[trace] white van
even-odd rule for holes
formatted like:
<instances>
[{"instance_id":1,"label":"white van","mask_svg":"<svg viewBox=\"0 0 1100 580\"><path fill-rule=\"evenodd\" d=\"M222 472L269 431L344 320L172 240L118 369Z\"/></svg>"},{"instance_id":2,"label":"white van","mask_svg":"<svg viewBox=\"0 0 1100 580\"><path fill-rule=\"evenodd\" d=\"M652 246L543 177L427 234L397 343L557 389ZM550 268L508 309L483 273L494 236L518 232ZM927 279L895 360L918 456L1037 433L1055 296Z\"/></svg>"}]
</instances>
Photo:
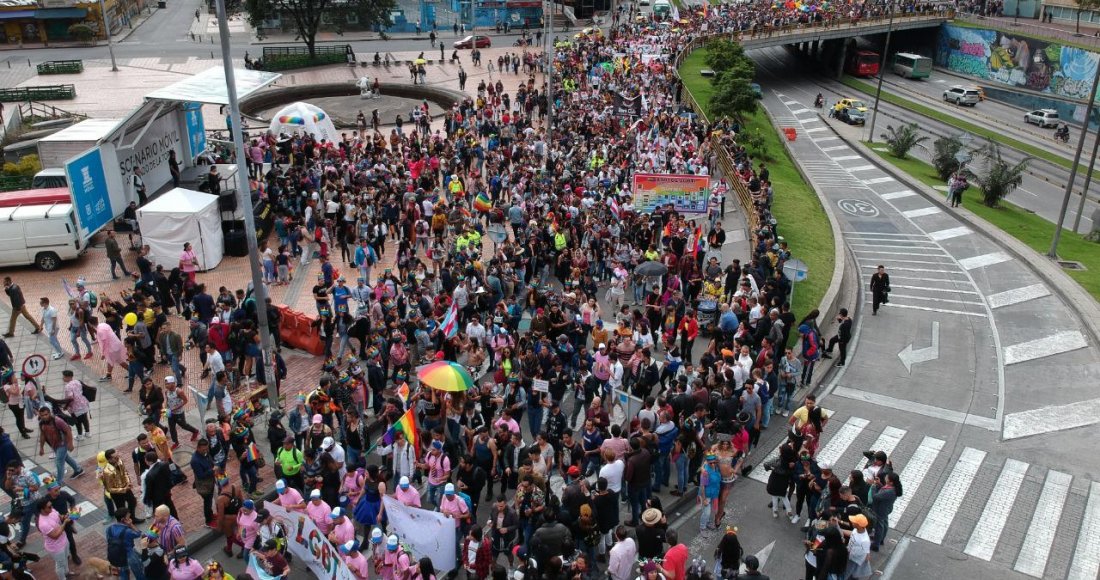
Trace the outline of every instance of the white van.
<instances>
[{"instance_id":1,"label":"white van","mask_svg":"<svg viewBox=\"0 0 1100 580\"><path fill-rule=\"evenodd\" d=\"M67 177L64 168L48 168L40 171L34 175L31 187L32 189L55 188L68 188Z\"/></svg>"},{"instance_id":2,"label":"white van","mask_svg":"<svg viewBox=\"0 0 1100 580\"><path fill-rule=\"evenodd\" d=\"M86 250L79 235L74 208L71 204L54 204L0 208L0 267L18 266L32 264L45 271L56 270L63 261L77 258Z\"/></svg>"}]
</instances>

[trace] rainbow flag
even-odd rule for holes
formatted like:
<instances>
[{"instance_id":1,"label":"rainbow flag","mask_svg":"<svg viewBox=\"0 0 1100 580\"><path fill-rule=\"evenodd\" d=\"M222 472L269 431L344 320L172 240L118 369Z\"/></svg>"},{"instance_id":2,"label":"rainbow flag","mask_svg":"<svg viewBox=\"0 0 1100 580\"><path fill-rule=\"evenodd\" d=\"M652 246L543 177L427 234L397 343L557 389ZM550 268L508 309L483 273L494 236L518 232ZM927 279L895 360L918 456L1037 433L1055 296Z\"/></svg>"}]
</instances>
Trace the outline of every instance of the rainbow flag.
<instances>
[{"instance_id":1,"label":"rainbow flag","mask_svg":"<svg viewBox=\"0 0 1100 580\"><path fill-rule=\"evenodd\" d=\"M694 231L691 243L691 249L692 247L691 256L693 258L695 258L704 240L703 233L703 229L701 226L697 226Z\"/></svg>"},{"instance_id":2,"label":"rainbow flag","mask_svg":"<svg viewBox=\"0 0 1100 580\"><path fill-rule=\"evenodd\" d=\"M610 210L616 220L622 220L621 212L621 208L616 199L612 197L610 204Z\"/></svg>"},{"instance_id":3,"label":"rainbow flag","mask_svg":"<svg viewBox=\"0 0 1100 580\"><path fill-rule=\"evenodd\" d=\"M253 462L257 461L257 459L262 457L262 453L257 446L255 442L250 442L245 452L246 459Z\"/></svg>"},{"instance_id":4,"label":"rainbow flag","mask_svg":"<svg viewBox=\"0 0 1100 580\"><path fill-rule=\"evenodd\" d=\"M419 459L420 453L418 430L414 409L410 407L399 420L392 425L383 437L383 445L391 445L395 439L394 432L401 431L404 435L408 443L412 445L417 458Z\"/></svg>"},{"instance_id":5,"label":"rainbow flag","mask_svg":"<svg viewBox=\"0 0 1100 580\"><path fill-rule=\"evenodd\" d=\"M475 198L473 204L474 209L482 213L486 213L492 210L493 206L492 202L484 192L479 192Z\"/></svg>"}]
</instances>

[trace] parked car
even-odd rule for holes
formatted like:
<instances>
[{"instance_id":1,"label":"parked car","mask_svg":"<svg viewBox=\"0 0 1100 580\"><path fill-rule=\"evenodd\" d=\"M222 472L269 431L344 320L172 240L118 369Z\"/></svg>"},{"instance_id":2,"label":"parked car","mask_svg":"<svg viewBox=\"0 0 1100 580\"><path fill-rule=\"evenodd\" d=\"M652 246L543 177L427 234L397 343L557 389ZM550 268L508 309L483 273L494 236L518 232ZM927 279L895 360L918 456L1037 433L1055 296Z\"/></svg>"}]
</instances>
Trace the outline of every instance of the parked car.
<instances>
[{"instance_id":1,"label":"parked car","mask_svg":"<svg viewBox=\"0 0 1100 580\"><path fill-rule=\"evenodd\" d=\"M1058 125L1060 121L1058 112L1052 109L1040 109L1026 113L1024 117L1025 123L1032 123L1042 127L1054 127Z\"/></svg>"},{"instance_id":2,"label":"parked car","mask_svg":"<svg viewBox=\"0 0 1100 580\"><path fill-rule=\"evenodd\" d=\"M864 102L858 99L846 98L841 98L834 106L834 110L838 113L844 109L849 108L853 108L861 112L865 113L868 108Z\"/></svg>"},{"instance_id":3,"label":"parked car","mask_svg":"<svg viewBox=\"0 0 1100 580\"><path fill-rule=\"evenodd\" d=\"M469 35L464 38L454 42L452 46L456 49L491 48L491 41L490 37L483 35Z\"/></svg>"},{"instance_id":4,"label":"parked car","mask_svg":"<svg viewBox=\"0 0 1100 580\"><path fill-rule=\"evenodd\" d=\"M975 106L981 99L979 92L975 89L957 85L948 89L943 92L943 100L946 102L952 102L958 105L964 105Z\"/></svg>"},{"instance_id":5,"label":"parked car","mask_svg":"<svg viewBox=\"0 0 1100 580\"><path fill-rule=\"evenodd\" d=\"M836 118L850 125L864 125L866 120L864 111L862 111L855 107L847 107L842 109L836 114Z\"/></svg>"}]
</instances>

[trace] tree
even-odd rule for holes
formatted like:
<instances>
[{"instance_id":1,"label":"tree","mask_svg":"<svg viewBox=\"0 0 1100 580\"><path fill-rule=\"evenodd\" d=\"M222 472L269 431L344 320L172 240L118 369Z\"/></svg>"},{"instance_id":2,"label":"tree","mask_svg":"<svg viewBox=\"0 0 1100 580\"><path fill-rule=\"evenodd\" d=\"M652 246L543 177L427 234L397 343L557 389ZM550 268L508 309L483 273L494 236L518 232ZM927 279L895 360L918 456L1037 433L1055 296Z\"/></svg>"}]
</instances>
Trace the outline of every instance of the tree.
<instances>
[{"instance_id":1,"label":"tree","mask_svg":"<svg viewBox=\"0 0 1100 580\"><path fill-rule=\"evenodd\" d=\"M1003 159L999 146L991 141L980 151L985 161L985 171L975 173L974 178L983 196L983 203L989 207L997 207L1000 201L1020 185L1031 158L1026 157L1018 163L1013 165Z\"/></svg>"},{"instance_id":2,"label":"tree","mask_svg":"<svg viewBox=\"0 0 1100 580\"><path fill-rule=\"evenodd\" d=\"M754 112L757 106L757 99L748 79L736 76L729 71L720 74L713 80L714 92L710 98L708 112L712 119L727 117L738 118L742 115Z\"/></svg>"},{"instance_id":3,"label":"tree","mask_svg":"<svg viewBox=\"0 0 1100 580\"><path fill-rule=\"evenodd\" d=\"M69 36L76 40L81 42L90 43L95 39L96 33L90 26L82 23L72 24L68 29Z\"/></svg>"},{"instance_id":4,"label":"tree","mask_svg":"<svg viewBox=\"0 0 1100 580\"><path fill-rule=\"evenodd\" d=\"M244 7L249 25L257 32L257 37L263 39L263 24L267 21L280 17L289 18L293 21L298 37L305 42L311 60L316 57L316 36L320 29L323 14L328 14L331 19L333 31L342 35L343 28L341 23L346 22L348 14L356 14L358 25L368 29L377 25L388 26L390 22L390 12L395 6L395 0L245 0Z\"/></svg>"},{"instance_id":5,"label":"tree","mask_svg":"<svg viewBox=\"0 0 1100 580\"><path fill-rule=\"evenodd\" d=\"M1075 35L1080 36L1080 20L1083 11L1091 11L1100 7L1100 0L1074 0L1074 4L1076 5L1076 24Z\"/></svg>"},{"instance_id":6,"label":"tree","mask_svg":"<svg viewBox=\"0 0 1100 580\"><path fill-rule=\"evenodd\" d=\"M898 159L905 159L910 151L915 147L919 147L923 148L923 142L927 141L928 137L920 135L919 126L914 123L897 127L887 126L888 133L884 133L879 136L885 141L891 154Z\"/></svg>"},{"instance_id":7,"label":"tree","mask_svg":"<svg viewBox=\"0 0 1100 580\"><path fill-rule=\"evenodd\" d=\"M719 38L710 41L707 45L705 61L708 67L715 72L715 80L723 73L730 72L740 78L752 79L755 75L756 69L755 61L745 55L743 48L739 44L727 39Z\"/></svg>"},{"instance_id":8,"label":"tree","mask_svg":"<svg viewBox=\"0 0 1100 580\"><path fill-rule=\"evenodd\" d=\"M946 181L950 176L959 166L959 162L956 158L956 155L963 150L963 143L955 136L942 137L934 141L931 161L938 175L941 179Z\"/></svg>"}]
</instances>

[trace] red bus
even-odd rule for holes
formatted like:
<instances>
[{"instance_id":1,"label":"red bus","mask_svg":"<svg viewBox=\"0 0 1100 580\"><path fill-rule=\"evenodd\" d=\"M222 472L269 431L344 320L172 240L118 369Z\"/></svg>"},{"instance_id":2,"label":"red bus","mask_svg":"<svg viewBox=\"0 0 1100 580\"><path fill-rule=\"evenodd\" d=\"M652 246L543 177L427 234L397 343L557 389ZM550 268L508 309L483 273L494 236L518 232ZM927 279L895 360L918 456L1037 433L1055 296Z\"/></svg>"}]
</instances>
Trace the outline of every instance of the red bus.
<instances>
[{"instance_id":1,"label":"red bus","mask_svg":"<svg viewBox=\"0 0 1100 580\"><path fill-rule=\"evenodd\" d=\"M865 77L872 77L879 74L881 57L878 53L872 51L860 50L849 56L846 65L846 73L854 76Z\"/></svg>"}]
</instances>

